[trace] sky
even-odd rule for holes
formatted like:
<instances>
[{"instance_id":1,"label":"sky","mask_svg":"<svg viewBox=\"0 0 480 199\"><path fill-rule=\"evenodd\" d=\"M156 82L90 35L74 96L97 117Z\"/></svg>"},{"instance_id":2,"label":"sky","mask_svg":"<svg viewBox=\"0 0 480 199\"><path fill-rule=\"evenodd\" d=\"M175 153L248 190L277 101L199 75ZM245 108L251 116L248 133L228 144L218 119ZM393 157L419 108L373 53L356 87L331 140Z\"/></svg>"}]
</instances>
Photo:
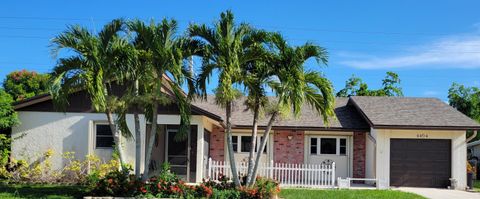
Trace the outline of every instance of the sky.
<instances>
[{"instance_id":1,"label":"sky","mask_svg":"<svg viewBox=\"0 0 480 199\"><path fill-rule=\"evenodd\" d=\"M23 69L32 70L43 73L49 72L56 63L56 58L51 54L50 40L65 29L68 25L78 24L87 27L94 32L98 30L110 20L121 17L128 19L159 20L165 17L177 19L182 33L189 23L205 23L210 24L218 18L221 12L229 9L233 11L237 22L247 22L258 28L282 33L292 45L300 45L306 42L312 42L327 49L329 56L329 65L318 65L314 62L307 62L308 69L321 71L333 84L337 91L345 87L345 81L353 75L361 78L373 89L380 88L382 80L388 70L399 74L404 95L418 97L435 97L447 102L448 90L453 82L471 86L480 86L480 1L476 0L437 1L429 0L374 1L370 0L356 1L305 1L301 0L291 1L276 0L254 1L247 0L237 1L200 0L190 1L126 1L122 0L110 1L63 1L10 1L0 2L0 82L10 72ZM215 77L209 87L215 87Z\"/></svg>"}]
</instances>

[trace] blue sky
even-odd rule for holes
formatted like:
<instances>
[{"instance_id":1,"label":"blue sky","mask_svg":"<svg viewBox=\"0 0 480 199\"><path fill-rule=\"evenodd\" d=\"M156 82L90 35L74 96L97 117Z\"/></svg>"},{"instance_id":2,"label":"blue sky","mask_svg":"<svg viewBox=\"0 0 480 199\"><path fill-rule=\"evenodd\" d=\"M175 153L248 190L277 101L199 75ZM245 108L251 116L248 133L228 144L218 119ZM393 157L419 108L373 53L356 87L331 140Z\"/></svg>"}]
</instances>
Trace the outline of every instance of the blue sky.
<instances>
[{"instance_id":1,"label":"blue sky","mask_svg":"<svg viewBox=\"0 0 480 199\"><path fill-rule=\"evenodd\" d=\"M120 17L148 19L153 18L159 20L166 16L178 19L182 32L189 22L209 23L218 18L220 12L229 9L233 10L238 21L250 23L260 28L283 33L293 45L310 41L327 48L330 56L328 67L319 67L309 62L309 68L322 71L333 83L337 91L343 88L346 80L353 74L360 77L373 88L379 88L386 71L399 72L405 96L436 97L446 101L448 88L454 81L469 86L480 86L480 11L480 1L412 1L408 0L396 1L300 1L245 1L122 1L84 1L1 1L0 6L0 81L11 71L25 69L48 73L56 61L50 54L49 42L51 38L63 30L69 24L80 24L96 30L109 20Z\"/></svg>"}]
</instances>

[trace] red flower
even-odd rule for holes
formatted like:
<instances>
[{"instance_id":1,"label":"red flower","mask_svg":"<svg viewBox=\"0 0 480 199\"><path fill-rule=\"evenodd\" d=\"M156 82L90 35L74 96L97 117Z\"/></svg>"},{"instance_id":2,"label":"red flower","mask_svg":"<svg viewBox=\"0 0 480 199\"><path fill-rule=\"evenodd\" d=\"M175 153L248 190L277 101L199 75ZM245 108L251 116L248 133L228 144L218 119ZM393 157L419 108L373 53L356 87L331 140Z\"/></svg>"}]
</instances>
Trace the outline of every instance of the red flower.
<instances>
[{"instance_id":1,"label":"red flower","mask_svg":"<svg viewBox=\"0 0 480 199\"><path fill-rule=\"evenodd\" d=\"M148 191L144 188L146 187L141 186L143 187L140 187L140 190L142 193L146 193Z\"/></svg>"}]
</instances>

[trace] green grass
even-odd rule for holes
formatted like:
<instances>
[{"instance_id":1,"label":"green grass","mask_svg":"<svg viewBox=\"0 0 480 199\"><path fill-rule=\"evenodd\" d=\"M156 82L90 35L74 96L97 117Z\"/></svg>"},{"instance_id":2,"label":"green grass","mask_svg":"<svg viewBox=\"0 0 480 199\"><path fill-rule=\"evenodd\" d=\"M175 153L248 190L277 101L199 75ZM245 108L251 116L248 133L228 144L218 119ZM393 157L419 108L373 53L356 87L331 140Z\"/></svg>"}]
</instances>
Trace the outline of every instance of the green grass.
<instances>
[{"instance_id":1,"label":"green grass","mask_svg":"<svg viewBox=\"0 0 480 199\"><path fill-rule=\"evenodd\" d=\"M0 184L0 198L5 199L18 199L29 198L63 199L67 199L82 198L85 194L85 189L80 186L74 186L52 185L8 185Z\"/></svg>"},{"instance_id":2,"label":"green grass","mask_svg":"<svg viewBox=\"0 0 480 199\"><path fill-rule=\"evenodd\" d=\"M385 198L406 199L423 199L423 197L412 193L408 193L399 191L389 190L325 190L303 189L282 189L279 196L286 199L314 199L329 198L352 199L381 199Z\"/></svg>"},{"instance_id":3,"label":"green grass","mask_svg":"<svg viewBox=\"0 0 480 199\"><path fill-rule=\"evenodd\" d=\"M476 192L480 192L480 180L474 180L473 186L473 190Z\"/></svg>"}]
</instances>

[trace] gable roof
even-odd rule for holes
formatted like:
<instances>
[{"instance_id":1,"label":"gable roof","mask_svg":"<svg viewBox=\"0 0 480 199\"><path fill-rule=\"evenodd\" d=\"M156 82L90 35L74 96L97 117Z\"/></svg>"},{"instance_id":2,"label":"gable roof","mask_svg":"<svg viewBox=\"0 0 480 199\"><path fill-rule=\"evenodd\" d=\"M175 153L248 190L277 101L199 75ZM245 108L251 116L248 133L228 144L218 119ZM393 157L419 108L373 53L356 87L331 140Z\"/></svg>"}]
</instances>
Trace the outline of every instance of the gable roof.
<instances>
[{"instance_id":1,"label":"gable roof","mask_svg":"<svg viewBox=\"0 0 480 199\"><path fill-rule=\"evenodd\" d=\"M291 117L279 119L274 123L274 127L278 128L301 129L314 129L337 130L368 130L369 126L353 106L347 105L348 101L348 98L336 98L335 110L336 118L331 118L328 127L323 121L322 116L317 113L310 105L305 104L301 110L301 115L297 118ZM236 128L248 128L252 126L253 120L253 113L244 106L245 97L236 100L232 109L232 125ZM193 104L198 107L220 116L225 120L225 110L217 105L215 102L214 96L207 96L207 100L196 100ZM269 117L264 117L259 119L259 126L264 127L268 124Z\"/></svg>"},{"instance_id":2,"label":"gable roof","mask_svg":"<svg viewBox=\"0 0 480 199\"><path fill-rule=\"evenodd\" d=\"M435 98L398 97L378 97L352 96L350 101L365 118L370 125L375 128L418 128L441 129L456 129L460 130L469 129L480 129L480 125L476 122L447 104Z\"/></svg>"}]
</instances>

